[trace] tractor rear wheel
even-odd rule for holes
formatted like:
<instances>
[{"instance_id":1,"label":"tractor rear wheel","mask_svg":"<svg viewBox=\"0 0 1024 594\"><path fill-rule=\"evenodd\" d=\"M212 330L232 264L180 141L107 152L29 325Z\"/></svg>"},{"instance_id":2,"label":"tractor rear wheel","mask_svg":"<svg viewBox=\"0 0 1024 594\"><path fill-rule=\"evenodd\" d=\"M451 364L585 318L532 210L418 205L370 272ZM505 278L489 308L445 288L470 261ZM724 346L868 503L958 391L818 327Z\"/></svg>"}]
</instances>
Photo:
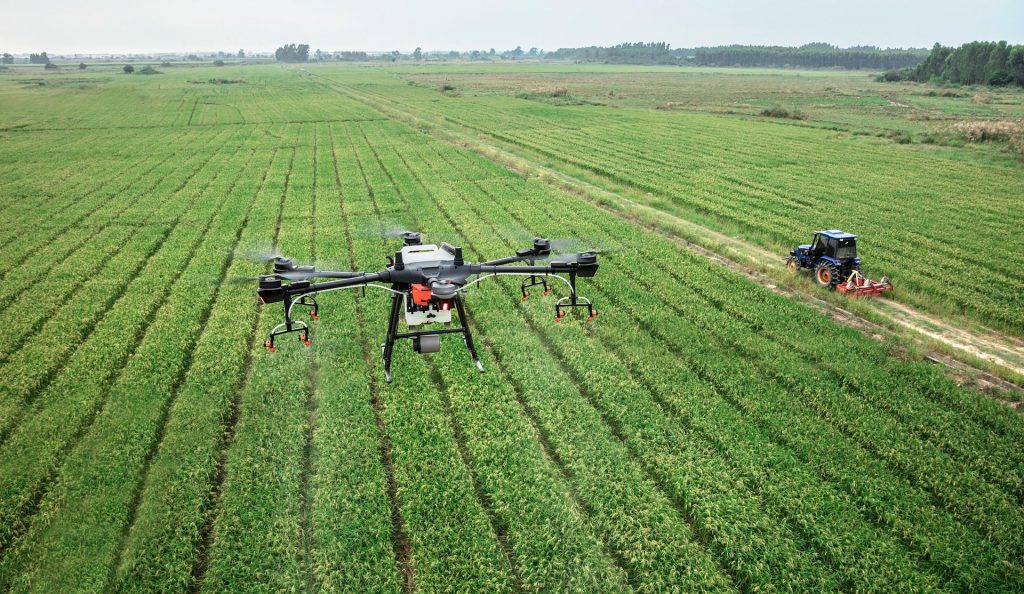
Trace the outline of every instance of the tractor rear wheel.
<instances>
[{"instance_id":1,"label":"tractor rear wheel","mask_svg":"<svg viewBox=\"0 0 1024 594\"><path fill-rule=\"evenodd\" d=\"M828 262L823 262L818 265L815 271L815 279L819 285L833 289L838 284L839 276L838 271L836 266Z\"/></svg>"},{"instance_id":2,"label":"tractor rear wheel","mask_svg":"<svg viewBox=\"0 0 1024 594\"><path fill-rule=\"evenodd\" d=\"M795 257L789 257L786 262L786 266L787 270L791 273L797 273L799 266Z\"/></svg>"}]
</instances>

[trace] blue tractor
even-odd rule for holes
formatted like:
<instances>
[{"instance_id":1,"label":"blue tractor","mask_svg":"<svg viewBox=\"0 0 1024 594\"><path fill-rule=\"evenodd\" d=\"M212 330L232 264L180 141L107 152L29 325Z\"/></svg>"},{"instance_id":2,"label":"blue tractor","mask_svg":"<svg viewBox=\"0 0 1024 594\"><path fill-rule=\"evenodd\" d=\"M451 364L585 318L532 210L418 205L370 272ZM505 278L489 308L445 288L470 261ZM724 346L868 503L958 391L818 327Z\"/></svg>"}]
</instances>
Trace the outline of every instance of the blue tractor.
<instances>
[{"instance_id":1,"label":"blue tractor","mask_svg":"<svg viewBox=\"0 0 1024 594\"><path fill-rule=\"evenodd\" d=\"M802 269L812 270L816 281L821 286L854 296L873 296L892 289L892 283L885 277L879 282L867 280L861 273L861 262L857 256L855 235L834 229L816 232L811 243L797 246L791 253L786 262L787 269L793 274Z\"/></svg>"}]
</instances>

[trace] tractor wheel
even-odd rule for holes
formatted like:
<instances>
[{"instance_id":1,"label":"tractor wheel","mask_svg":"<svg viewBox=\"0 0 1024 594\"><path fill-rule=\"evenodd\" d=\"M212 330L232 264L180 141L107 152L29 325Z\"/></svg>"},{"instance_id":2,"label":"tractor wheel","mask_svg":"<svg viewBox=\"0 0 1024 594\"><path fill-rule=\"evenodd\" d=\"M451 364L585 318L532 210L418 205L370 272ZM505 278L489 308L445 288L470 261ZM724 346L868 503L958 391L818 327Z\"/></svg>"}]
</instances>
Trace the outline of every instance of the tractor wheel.
<instances>
[{"instance_id":1,"label":"tractor wheel","mask_svg":"<svg viewBox=\"0 0 1024 594\"><path fill-rule=\"evenodd\" d=\"M789 272L794 274L798 271L799 267L797 260L793 257L789 257L786 262L786 267Z\"/></svg>"},{"instance_id":2,"label":"tractor wheel","mask_svg":"<svg viewBox=\"0 0 1024 594\"><path fill-rule=\"evenodd\" d=\"M815 279L819 285L833 289L838 284L839 276L838 271L835 266L827 262L823 262L816 267L815 274Z\"/></svg>"}]
</instances>

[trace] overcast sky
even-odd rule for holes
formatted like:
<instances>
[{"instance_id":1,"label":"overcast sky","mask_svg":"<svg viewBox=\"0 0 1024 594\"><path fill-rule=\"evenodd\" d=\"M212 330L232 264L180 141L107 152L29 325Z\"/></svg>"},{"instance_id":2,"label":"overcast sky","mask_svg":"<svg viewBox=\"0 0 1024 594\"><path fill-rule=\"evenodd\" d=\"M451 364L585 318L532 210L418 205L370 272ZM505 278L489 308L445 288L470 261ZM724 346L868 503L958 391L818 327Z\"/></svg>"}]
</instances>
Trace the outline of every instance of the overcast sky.
<instances>
[{"instance_id":1,"label":"overcast sky","mask_svg":"<svg viewBox=\"0 0 1024 594\"><path fill-rule=\"evenodd\" d=\"M887 47L929 47L937 41L950 46L973 40L1001 40L1024 43L1024 0L932 0L915 2L900 0L676 0L572 0L568 1L514 0L492 3L485 0L433 0L410 2L391 0L165 0L47 0L39 4L25 0L0 0L0 52L89 53L232 50L270 51L286 42L307 43L314 49L335 50L432 50L536 47L547 50L586 45L607 45L627 41L668 41L674 48L735 43L793 45L822 40L844 46L866 44Z\"/></svg>"}]
</instances>

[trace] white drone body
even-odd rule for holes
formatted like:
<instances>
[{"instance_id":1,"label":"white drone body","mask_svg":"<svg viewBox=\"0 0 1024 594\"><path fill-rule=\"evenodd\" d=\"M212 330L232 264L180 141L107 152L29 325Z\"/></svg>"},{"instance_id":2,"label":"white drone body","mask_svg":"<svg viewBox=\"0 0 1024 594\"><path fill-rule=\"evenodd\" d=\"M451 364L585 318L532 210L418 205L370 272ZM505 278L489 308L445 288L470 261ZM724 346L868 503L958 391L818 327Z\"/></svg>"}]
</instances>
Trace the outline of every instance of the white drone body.
<instances>
[{"instance_id":1,"label":"white drone body","mask_svg":"<svg viewBox=\"0 0 1024 594\"><path fill-rule=\"evenodd\" d=\"M452 319L452 313L449 303L430 299L431 288L426 285L413 285L412 292L404 296L404 303L405 321L409 327L417 327L425 324L440 323L450 323ZM417 264L424 267L424 271L429 271L431 263L453 263L455 258L454 253L432 244L406 246L401 249L402 259L406 265Z\"/></svg>"}]
</instances>

